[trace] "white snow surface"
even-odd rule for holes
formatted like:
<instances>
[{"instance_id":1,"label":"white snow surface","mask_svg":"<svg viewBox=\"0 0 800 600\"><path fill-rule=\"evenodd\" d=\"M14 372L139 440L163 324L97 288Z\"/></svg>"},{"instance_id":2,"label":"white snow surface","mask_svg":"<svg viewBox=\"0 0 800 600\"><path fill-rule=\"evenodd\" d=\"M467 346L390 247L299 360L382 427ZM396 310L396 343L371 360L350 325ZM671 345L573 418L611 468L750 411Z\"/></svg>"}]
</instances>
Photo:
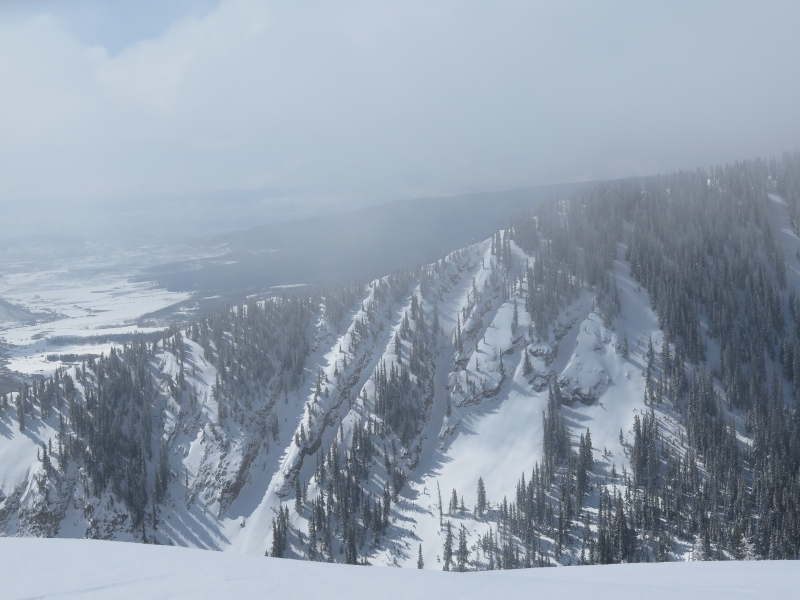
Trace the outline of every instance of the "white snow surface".
<instances>
[{"instance_id":1,"label":"white snow surface","mask_svg":"<svg viewBox=\"0 0 800 600\"><path fill-rule=\"evenodd\" d=\"M188 598L195 600L229 598L313 598L330 599L373 598L410 600L416 598L463 599L472 598L536 599L611 598L615 600L664 600L672 598L714 600L774 599L795 597L800 565L797 561L729 562L693 562L658 564L632 564L559 569L549 568L473 573L454 573L312 563L172 547L85 540L0 538L0 594L6 600L19 600L39 598L124 600L146 598L151 600Z\"/></svg>"}]
</instances>

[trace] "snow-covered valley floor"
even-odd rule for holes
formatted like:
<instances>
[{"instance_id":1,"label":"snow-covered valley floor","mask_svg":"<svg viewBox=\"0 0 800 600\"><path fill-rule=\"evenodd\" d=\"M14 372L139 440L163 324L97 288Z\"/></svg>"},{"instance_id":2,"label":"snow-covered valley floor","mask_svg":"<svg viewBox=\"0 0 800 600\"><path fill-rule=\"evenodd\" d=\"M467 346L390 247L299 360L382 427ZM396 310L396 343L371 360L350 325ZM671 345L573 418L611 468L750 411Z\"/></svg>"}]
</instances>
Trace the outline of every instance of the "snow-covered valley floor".
<instances>
[{"instance_id":1,"label":"snow-covered valley floor","mask_svg":"<svg viewBox=\"0 0 800 600\"><path fill-rule=\"evenodd\" d=\"M800 576L800 563L795 561L693 562L658 564L633 564L571 568L546 568L461 574L434 571L336 565L171 547L84 540L0 538L0 596L7 600L42 598L121 599L146 598L150 599L291 598L374 598L391 599L436 598L441 599L492 598L561 599L574 598L628 600L697 599L710 600L775 599L796 597L796 584Z\"/></svg>"},{"instance_id":2,"label":"snow-covered valley floor","mask_svg":"<svg viewBox=\"0 0 800 600\"><path fill-rule=\"evenodd\" d=\"M8 370L25 375L50 375L64 363L58 356L97 355L109 351L111 344L97 337L155 331L161 328L151 324L144 326L137 322L143 315L164 309L188 299L192 294L171 292L150 282L137 280L140 271L149 265L184 256L191 250L180 247L149 247L121 249L111 245L88 244L62 257L49 254L42 257L12 254L0 256L0 344L4 344Z\"/></svg>"}]
</instances>

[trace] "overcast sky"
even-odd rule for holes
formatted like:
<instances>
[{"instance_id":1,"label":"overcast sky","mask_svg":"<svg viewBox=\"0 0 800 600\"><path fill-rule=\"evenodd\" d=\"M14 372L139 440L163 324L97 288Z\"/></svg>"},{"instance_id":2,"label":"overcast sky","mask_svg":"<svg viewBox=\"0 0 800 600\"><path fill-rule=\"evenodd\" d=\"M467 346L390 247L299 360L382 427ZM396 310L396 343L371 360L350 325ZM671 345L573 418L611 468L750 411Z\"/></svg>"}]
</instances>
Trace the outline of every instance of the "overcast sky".
<instances>
[{"instance_id":1,"label":"overcast sky","mask_svg":"<svg viewBox=\"0 0 800 600\"><path fill-rule=\"evenodd\" d=\"M800 149L800 2L465 2L326 2L243 0L137 0L0 0L0 207L6 229L22 208L44 219L67 205L73 213L94 202L123 210L144 200L173 211L187 201L207 208L235 198L244 220L252 207L258 221L298 211L307 213L392 199L648 174Z\"/></svg>"}]
</instances>

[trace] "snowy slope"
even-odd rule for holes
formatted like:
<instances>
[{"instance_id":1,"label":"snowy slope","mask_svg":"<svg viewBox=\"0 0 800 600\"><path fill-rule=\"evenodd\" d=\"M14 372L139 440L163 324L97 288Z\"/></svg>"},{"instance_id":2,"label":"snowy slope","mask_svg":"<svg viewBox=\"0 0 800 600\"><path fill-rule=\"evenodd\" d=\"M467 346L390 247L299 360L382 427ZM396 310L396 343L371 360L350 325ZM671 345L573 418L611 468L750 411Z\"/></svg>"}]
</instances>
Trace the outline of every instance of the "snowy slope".
<instances>
[{"instance_id":1,"label":"snowy slope","mask_svg":"<svg viewBox=\"0 0 800 600\"><path fill-rule=\"evenodd\" d=\"M577 569L543 569L462 574L335 565L244 556L177 548L82 540L0 539L0 578L4 600L54 597L109 600L150 599L288 598L286 597L340 599L360 597L394 599L426 598L457 599L491 597L564 599L579 598L614 598L618 600L664 600L672 598L714 600L793 598L800 567L795 561L677 563L661 565L634 564L584 567Z\"/></svg>"},{"instance_id":2,"label":"snowy slope","mask_svg":"<svg viewBox=\"0 0 800 600\"><path fill-rule=\"evenodd\" d=\"M477 520L470 515L475 504L478 477L482 477L486 485L489 503L497 507L504 497L513 498L516 484L523 474L527 477L542 454L542 414L547 404L548 388L536 390L535 385L554 370L564 386L596 394L597 398L590 406L580 402L561 408L574 440L590 426L596 455L608 449L608 454L598 456L594 471L604 477L610 476L612 463L620 471L629 465L625 450L619 443L620 429L628 437L635 413L644 411L644 355L647 339L652 335L655 344L660 340L660 333L646 293L639 290L623 261L617 261L615 270L626 318L619 321L617 331L606 330L597 314L592 313L592 295L584 292L579 300L564 310L557 321L562 339L554 344L558 349L556 358L547 366L543 360L534 360L534 373L527 378L522 374L523 346L504 358L506 371L514 374L497 395L474 406L456 407L449 427L429 460L427 472L412 487L419 494L426 514L411 509L406 516L414 523L411 530L422 540L426 564L439 565L443 538L439 525L436 492L438 483L445 503L454 489L463 497L468 513L447 516L455 524L463 524L471 535L471 543L489 530L489 520ZM488 325L475 353L480 359L482 373L470 372L473 377L487 376L497 381L498 362L495 356L513 346L511 328L513 296L503 306ZM616 349L626 331L633 347L629 360L624 360ZM408 551L402 564L409 567L416 563L416 554ZM520 331L527 329L528 316L520 310Z\"/></svg>"}]
</instances>

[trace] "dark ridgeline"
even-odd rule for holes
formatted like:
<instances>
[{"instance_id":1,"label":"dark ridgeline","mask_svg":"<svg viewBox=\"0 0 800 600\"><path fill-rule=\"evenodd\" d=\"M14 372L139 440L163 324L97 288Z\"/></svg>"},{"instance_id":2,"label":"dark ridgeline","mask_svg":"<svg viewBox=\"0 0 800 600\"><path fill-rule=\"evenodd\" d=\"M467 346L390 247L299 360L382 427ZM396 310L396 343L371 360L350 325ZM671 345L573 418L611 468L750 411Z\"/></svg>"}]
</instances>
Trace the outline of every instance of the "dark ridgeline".
<instances>
[{"instance_id":1,"label":"dark ridgeline","mask_svg":"<svg viewBox=\"0 0 800 600\"><path fill-rule=\"evenodd\" d=\"M648 293L666 341L657 353L651 341L646 352L646 414L636 416L631 440L620 430L620 442L629 451L631 471L595 473L590 429L574 438L560 413L564 397L553 376L543 418L544 454L529 475L521 475L514 498L493 498L480 478L474 516L492 526L476 547L484 558L472 561L461 519L469 511L455 489L446 510L439 501L444 569L515 568L549 564L569 551L585 564L669 559L678 546L693 547L698 558L797 558L800 551L800 298L788 288L784 251L770 227L768 192L786 198L792 226L800 227L800 153L776 162L751 161L719 168L595 186L563 199L546 200L514 218L508 228L492 237L492 250L502 270L490 285L504 299L520 288L532 320L527 343L543 338L557 316L588 285L596 291L595 308L610 327L624 311L611 269L623 242L633 276ZM71 464L82 466L81 484L94 496L107 490L127 507L138 539L156 536L159 508L168 501L170 473L165 447L154 430L170 398L190 414L199 410L196 394L183 378L187 366L184 337L196 341L220 373L213 387L220 436L233 424L267 445L280 439L274 404L302 385L320 309L334 329L362 301L363 286L344 285L306 295L285 295L260 303L253 301L171 329L153 341L135 341L109 355L80 365L77 383L63 371L1 399L5 422L13 414L19 428L57 416L58 438L40 454L49 480L63 481ZM354 347L371 339L380 317L412 292L412 282L421 282L393 343L399 359L374 370L373 412L355 426L348 446L341 431L326 448L303 426L293 442L315 460L314 478L322 493L308 501L306 481L294 480L294 509L310 523L307 535L293 531L287 505L275 516L271 555L296 557L298 547L308 559L358 563L388 540L393 507L411 471L402 459L431 414L433 360L443 352L453 353L456 372L468 334L459 327L453 340L442 337L432 283L443 271L445 260L432 265L401 271L372 286L373 296L355 326ZM182 374L177 379L162 375L154 359L157 348L173 354ZM669 436L659 422L663 410L681 421L680 437ZM512 242L532 257L526 266L512 256ZM329 392L322 374L316 374L315 400ZM719 359L710 361L706 333L720 349ZM335 373L341 388L348 386L346 361ZM377 472L384 484L381 492L369 488ZM627 359L627 334L619 350Z\"/></svg>"}]
</instances>

